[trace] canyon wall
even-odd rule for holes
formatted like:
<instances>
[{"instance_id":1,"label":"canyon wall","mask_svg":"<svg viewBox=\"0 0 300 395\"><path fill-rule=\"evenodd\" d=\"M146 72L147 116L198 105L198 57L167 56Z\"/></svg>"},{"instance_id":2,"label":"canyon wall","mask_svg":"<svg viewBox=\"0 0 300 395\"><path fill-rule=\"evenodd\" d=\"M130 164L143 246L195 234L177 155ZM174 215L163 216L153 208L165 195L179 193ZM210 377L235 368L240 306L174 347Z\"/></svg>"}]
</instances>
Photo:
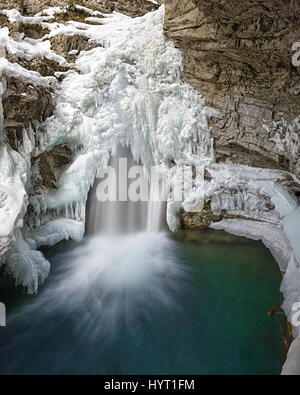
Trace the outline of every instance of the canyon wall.
<instances>
[{"instance_id":1,"label":"canyon wall","mask_svg":"<svg viewBox=\"0 0 300 395\"><path fill-rule=\"evenodd\" d=\"M229 160L234 163L244 164L259 167L288 170L300 175L299 160L300 68L292 65L292 47L295 42L300 41L300 0L250 1L246 0L165 0L166 11L165 24L165 31L167 35L183 53L184 79L204 95L206 104L218 110L218 114L210 120L210 124L215 143L215 148L219 161Z\"/></svg>"}]
</instances>

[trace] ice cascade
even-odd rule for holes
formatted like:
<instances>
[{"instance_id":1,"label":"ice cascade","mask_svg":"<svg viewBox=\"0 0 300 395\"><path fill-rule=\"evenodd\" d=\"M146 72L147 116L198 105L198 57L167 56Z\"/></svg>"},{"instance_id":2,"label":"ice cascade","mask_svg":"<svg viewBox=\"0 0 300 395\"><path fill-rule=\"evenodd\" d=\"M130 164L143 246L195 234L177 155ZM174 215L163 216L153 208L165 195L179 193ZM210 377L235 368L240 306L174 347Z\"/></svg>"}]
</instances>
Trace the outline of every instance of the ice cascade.
<instances>
[{"instance_id":1,"label":"ice cascade","mask_svg":"<svg viewBox=\"0 0 300 395\"><path fill-rule=\"evenodd\" d=\"M37 194L31 194L28 202L24 203L28 197L26 188L30 188L28 181L23 178L17 190L23 192L22 209L20 204L13 214L20 219L20 227L12 226L7 232L14 247L5 257L4 263L17 282L33 293L49 273L49 263L35 249L43 245L53 245L61 240L71 238L79 240L84 236L86 215L85 209L88 193L94 181L97 168L106 166L118 146L130 146L134 160L149 168L153 164L169 166L170 162L192 164L200 159L202 163L210 163L212 159L212 147L207 118L211 111L203 106L203 99L193 88L181 80L182 62L181 54L163 34L164 6L140 18L132 18L116 13L105 15L91 13L92 25L71 21L66 25L52 22L51 15L59 10L50 9L34 17L34 22L51 31L40 40L21 41L17 43L11 38L7 29L0 29L1 44L14 53L47 58L63 63L62 59L55 57L48 44L50 38L62 34L69 36L82 35L99 45L91 50L79 54L71 72L67 72L60 86L53 77L41 77L38 73L29 71L4 59L0 60L0 69L9 75L16 75L32 82L33 86L40 84L46 86L51 85L56 104L54 115L43 123L44 133L34 139L30 130L24 132L24 145L21 162L27 169L18 171L14 168L11 172L14 178L35 171L30 166L30 159L45 151L50 151L55 145L64 144L71 148L74 158L72 164L65 169L60 176L56 190L42 190ZM29 202L33 211L22 229L22 221ZM149 218L159 217L159 209L154 205L149 208ZM8 157L21 156L4 147ZM25 19L17 13L9 13L10 18ZM17 269L15 265L16 260L21 267Z\"/></svg>"}]
</instances>

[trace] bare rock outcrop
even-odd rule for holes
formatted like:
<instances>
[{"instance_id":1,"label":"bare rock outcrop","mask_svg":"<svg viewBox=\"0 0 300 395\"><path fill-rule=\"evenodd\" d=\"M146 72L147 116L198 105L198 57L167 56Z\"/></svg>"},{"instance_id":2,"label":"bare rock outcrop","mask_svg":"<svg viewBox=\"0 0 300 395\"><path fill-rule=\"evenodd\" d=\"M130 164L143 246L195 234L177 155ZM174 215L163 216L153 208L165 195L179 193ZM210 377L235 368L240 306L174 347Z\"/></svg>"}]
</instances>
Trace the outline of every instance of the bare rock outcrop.
<instances>
[{"instance_id":1,"label":"bare rock outcrop","mask_svg":"<svg viewBox=\"0 0 300 395\"><path fill-rule=\"evenodd\" d=\"M37 171L39 175L39 178L33 178L32 182L32 186L33 194L41 188L47 188L54 189L57 187L57 183L58 179L57 175L61 172L63 167L72 163L73 158L73 154L70 148L65 145L57 145L50 151L44 151L42 154L35 158L32 158L32 165L37 167Z\"/></svg>"},{"instance_id":2,"label":"bare rock outcrop","mask_svg":"<svg viewBox=\"0 0 300 395\"><path fill-rule=\"evenodd\" d=\"M299 159L300 68L292 65L292 45L300 39L300 0L287 1L283 0L268 1L254 0L241 0L237 2L233 0L166 0L165 30L168 37L183 51L184 79L203 94L208 105L219 110L219 114L212 119L210 124L215 142L215 148L221 162L228 159L235 163L260 167L284 169L300 174Z\"/></svg>"},{"instance_id":3,"label":"bare rock outcrop","mask_svg":"<svg viewBox=\"0 0 300 395\"><path fill-rule=\"evenodd\" d=\"M71 53L75 50L77 55L82 51L87 51L99 46L99 43L92 42L87 38L83 36L79 35L68 36L64 35L59 35L54 37L50 39L52 49L59 55L65 58L68 62L72 63L76 59L76 55Z\"/></svg>"},{"instance_id":4,"label":"bare rock outcrop","mask_svg":"<svg viewBox=\"0 0 300 395\"><path fill-rule=\"evenodd\" d=\"M41 86L32 87L28 82L7 75L3 80L6 86L5 93L3 100L4 130L6 138L11 148L18 150L18 148L23 142L23 130L27 129L31 126L34 127L35 122L40 122L51 116L53 112L54 105L51 93L49 90Z\"/></svg>"}]
</instances>

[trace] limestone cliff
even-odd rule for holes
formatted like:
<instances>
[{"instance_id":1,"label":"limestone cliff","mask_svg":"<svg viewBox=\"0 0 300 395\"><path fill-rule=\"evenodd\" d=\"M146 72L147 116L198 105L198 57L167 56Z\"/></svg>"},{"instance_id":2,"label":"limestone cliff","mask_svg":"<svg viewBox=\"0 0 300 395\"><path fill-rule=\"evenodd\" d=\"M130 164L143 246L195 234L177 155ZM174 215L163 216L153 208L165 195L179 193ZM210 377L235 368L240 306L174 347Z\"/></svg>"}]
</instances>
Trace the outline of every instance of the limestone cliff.
<instances>
[{"instance_id":1,"label":"limestone cliff","mask_svg":"<svg viewBox=\"0 0 300 395\"><path fill-rule=\"evenodd\" d=\"M229 160L233 162L253 166L288 170L300 174L299 160L300 68L292 65L292 45L300 39L300 0L253 1L245 0L166 0L165 33L183 51L184 79L203 94L207 104L219 110L219 114L210 120L218 161Z\"/></svg>"}]
</instances>

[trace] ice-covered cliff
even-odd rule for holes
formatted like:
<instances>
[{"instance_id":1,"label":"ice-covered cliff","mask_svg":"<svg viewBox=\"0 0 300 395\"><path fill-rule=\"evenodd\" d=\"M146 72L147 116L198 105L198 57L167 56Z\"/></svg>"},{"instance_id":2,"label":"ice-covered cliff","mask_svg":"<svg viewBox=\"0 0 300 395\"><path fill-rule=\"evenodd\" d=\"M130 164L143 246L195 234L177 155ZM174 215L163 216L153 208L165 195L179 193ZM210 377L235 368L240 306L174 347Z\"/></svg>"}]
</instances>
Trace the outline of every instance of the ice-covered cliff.
<instances>
[{"instance_id":1,"label":"ice-covered cliff","mask_svg":"<svg viewBox=\"0 0 300 395\"><path fill-rule=\"evenodd\" d=\"M10 239L16 239L11 250L6 253L3 260L9 272L31 292L36 292L38 285L48 274L49 265L35 249L43 245L52 245L66 238L82 239L84 233L85 207L88 192L94 180L96 170L99 164L106 165L110 155L118 144L130 146L135 158L145 164L193 163L196 156L208 164L211 160L211 142L206 117L210 110L203 108L201 96L181 80L181 54L163 35L164 8L135 20L119 13L105 14L76 6L73 12L85 17L85 23L73 21L66 23L56 22L68 9L48 9L33 17L24 17L17 10L3 11L10 24L18 23L34 25L45 31L45 35L38 39L28 38L22 34L12 34L9 24L0 30L0 41L7 54L7 58L0 58L3 85L8 91L3 93L3 100L7 115L4 146L20 157L27 171L27 179L23 180L24 198L23 204L14 214L21 221L26 220L22 229L10 228ZM51 109L42 120L32 119L26 124L14 125L8 115L11 107L6 104L18 95L19 102L24 103L31 90L50 92L55 108L50 100L46 108ZM80 37L93 46L90 50L79 52L74 48L67 52L68 61L53 51L57 44L75 37ZM55 72L53 76L42 76L36 71L29 70L31 65L37 65L39 59L52 61L68 70ZM22 92L14 93L10 85L12 77L23 81ZM61 163L61 150L65 152L65 162ZM24 270L16 269L16 261ZM22 65L24 61L29 62L26 69ZM9 145L19 152L12 151Z\"/></svg>"}]
</instances>

